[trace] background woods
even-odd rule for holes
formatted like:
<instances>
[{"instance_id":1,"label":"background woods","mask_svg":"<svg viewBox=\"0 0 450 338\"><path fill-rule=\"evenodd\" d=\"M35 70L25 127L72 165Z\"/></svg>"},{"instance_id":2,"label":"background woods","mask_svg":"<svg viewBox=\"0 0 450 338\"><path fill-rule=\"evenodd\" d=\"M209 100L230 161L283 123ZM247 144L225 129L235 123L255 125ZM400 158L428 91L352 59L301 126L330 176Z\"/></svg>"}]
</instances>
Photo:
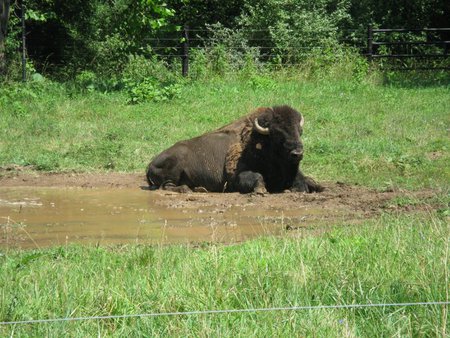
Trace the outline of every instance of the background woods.
<instances>
[{"instance_id":1,"label":"background woods","mask_svg":"<svg viewBox=\"0 0 450 338\"><path fill-rule=\"evenodd\" d=\"M131 76L137 63L146 68L179 67L183 39L180 30L185 26L189 27L190 45L195 48L192 57L199 63L208 61L210 68L220 72L236 66L241 67L251 61L259 61L284 64L305 63L308 59L327 58L350 48L357 52L365 51L367 26L397 28L443 27L449 26L450 2L441 0L420 0L396 2L343 0L296 1L280 0L236 0L228 1L170 0L166 2L145 0L92 1L28 0L24 2L26 12L27 69L58 80L68 80L77 76L108 80L117 85L120 80ZM3 79L15 79L19 78L20 14L20 2L12 1L8 35L6 31L10 0L1 0L0 5L0 69ZM448 32L438 38L448 41ZM415 39L425 38L416 34Z\"/></svg>"}]
</instances>

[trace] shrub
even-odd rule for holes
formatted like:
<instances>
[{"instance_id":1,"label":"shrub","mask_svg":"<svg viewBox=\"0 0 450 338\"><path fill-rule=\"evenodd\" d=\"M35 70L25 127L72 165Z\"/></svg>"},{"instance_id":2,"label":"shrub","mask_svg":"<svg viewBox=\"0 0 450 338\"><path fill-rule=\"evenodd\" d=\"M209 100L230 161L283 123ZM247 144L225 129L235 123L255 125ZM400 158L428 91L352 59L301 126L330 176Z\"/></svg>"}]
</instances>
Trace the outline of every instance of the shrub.
<instances>
[{"instance_id":1,"label":"shrub","mask_svg":"<svg viewBox=\"0 0 450 338\"><path fill-rule=\"evenodd\" d=\"M331 45L336 45L341 34L338 27L350 20L348 10L351 2L347 0L336 2L332 0L322 0L313 2L306 0L293 1L287 0L259 0L257 5L253 2L247 1L237 21L242 29L246 34L246 38L260 44L262 40L267 47L272 47L270 51L266 48L264 51L284 63L298 63L308 57L312 48L326 48Z\"/></svg>"},{"instance_id":2,"label":"shrub","mask_svg":"<svg viewBox=\"0 0 450 338\"><path fill-rule=\"evenodd\" d=\"M178 83L173 83L163 84L159 82L153 78L147 78L142 81L138 82L130 80L126 81L126 89L128 97L127 102L131 104L135 104L152 101L156 102L167 101L179 96L181 91L181 85Z\"/></svg>"},{"instance_id":3,"label":"shrub","mask_svg":"<svg viewBox=\"0 0 450 338\"><path fill-rule=\"evenodd\" d=\"M95 85L97 78L96 74L90 71L85 70L78 74L75 79L75 83L79 89L85 90L92 91L94 90L96 86Z\"/></svg>"},{"instance_id":4,"label":"shrub","mask_svg":"<svg viewBox=\"0 0 450 338\"><path fill-rule=\"evenodd\" d=\"M147 51L148 57L141 55L129 55L127 64L126 64L122 73L122 77L127 80L125 81L141 82L146 79L151 78L164 83L177 81L178 75L170 67L167 62L159 59L154 55L151 55L151 50Z\"/></svg>"}]
</instances>

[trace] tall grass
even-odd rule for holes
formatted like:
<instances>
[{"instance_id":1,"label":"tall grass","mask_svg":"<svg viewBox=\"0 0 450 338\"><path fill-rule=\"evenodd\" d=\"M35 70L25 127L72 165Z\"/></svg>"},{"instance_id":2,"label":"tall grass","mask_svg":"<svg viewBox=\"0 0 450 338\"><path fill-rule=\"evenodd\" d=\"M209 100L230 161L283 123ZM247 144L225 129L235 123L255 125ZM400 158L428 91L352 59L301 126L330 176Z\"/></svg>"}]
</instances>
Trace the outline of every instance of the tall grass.
<instances>
[{"instance_id":1,"label":"tall grass","mask_svg":"<svg viewBox=\"0 0 450 338\"><path fill-rule=\"evenodd\" d=\"M72 246L30 251L8 251L0 256L0 321L87 316L95 316L218 309L235 309L313 305L419 302L449 300L449 261L448 250L450 229L447 217L433 212L427 215L404 215L386 214L377 220L369 220L359 227L341 227L317 236L297 236L295 232L279 238L268 237L230 246L207 245L201 248L188 246L156 246L90 247ZM444 336L450 329L448 314L444 306L416 306L355 309L338 309L197 315L169 317L116 319L0 326L0 336L61 336L129 336L340 336Z\"/></svg>"}]
</instances>

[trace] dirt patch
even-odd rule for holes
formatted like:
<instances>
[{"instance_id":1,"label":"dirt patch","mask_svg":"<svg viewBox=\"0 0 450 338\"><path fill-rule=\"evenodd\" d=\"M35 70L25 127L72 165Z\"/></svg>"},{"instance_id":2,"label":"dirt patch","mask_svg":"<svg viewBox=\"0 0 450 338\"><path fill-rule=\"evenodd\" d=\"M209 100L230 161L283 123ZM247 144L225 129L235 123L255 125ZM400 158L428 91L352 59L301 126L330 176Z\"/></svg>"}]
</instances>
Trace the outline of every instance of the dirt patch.
<instances>
[{"instance_id":1,"label":"dirt patch","mask_svg":"<svg viewBox=\"0 0 450 338\"><path fill-rule=\"evenodd\" d=\"M335 218L338 214L343 216L347 215L354 218L356 213L363 218L371 217L387 210L409 211L416 210L430 210L440 207L435 200L436 192L429 190L424 190L411 192L402 190L380 192L373 189L341 183L321 182L325 188L325 192L312 194L298 193L266 194L262 196L256 194L244 195L236 193L222 194L214 193L195 193L186 195L168 192L159 192L165 195L172 195L173 199L164 199L159 203L175 208L187 208L198 209L216 207L218 211L233 207L244 208L256 205L262 209L283 210L286 217L301 208L326 211L320 213L322 218ZM403 204L396 201L400 198L404 199Z\"/></svg>"},{"instance_id":2,"label":"dirt patch","mask_svg":"<svg viewBox=\"0 0 450 338\"><path fill-rule=\"evenodd\" d=\"M440 151L434 151L425 154L426 158L432 161L434 161L440 159L445 155L444 152Z\"/></svg>"},{"instance_id":3,"label":"dirt patch","mask_svg":"<svg viewBox=\"0 0 450 338\"><path fill-rule=\"evenodd\" d=\"M71 187L94 188L102 188L106 187L113 188L133 188L147 185L144 174L134 173L119 173L115 172L101 173L76 173L72 172L64 173L59 173L30 171L27 167L9 166L0 168L0 187L24 187L28 186L35 187Z\"/></svg>"},{"instance_id":4,"label":"dirt patch","mask_svg":"<svg viewBox=\"0 0 450 338\"><path fill-rule=\"evenodd\" d=\"M322 182L326 190L321 193L246 194L232 193L191 193L185 194L158 190L149 192L144 174L132 173L44 173L21 170L2 170L0 174L0 247L34 247L59 245L71 242L84 243L120 244L125 243L192 243L216 241L224 243L236 242L263 235L277 235L294 229L298 233L324 231L332 225L351 225L376 216L385 211L412 212L437 209L443 206L434 190L407 191L399 190L381 191L344 183Z\"/></svg>"},{"instance_id":5,"label":"dirt patch","mask_svg":"<svg viewBox=\"0 0 450 338\"><path fill-rule=\"evenodd\" d=\"M417 191L394 190L380 191L360 186L347 184L339 182L321 182L325 188L325 192L312 194L298 193L268 194L263 196L257 195L248 195L236 193L198 193L182 194L165 191L158 191L159 194L172 197L161 199L160 203L172 208L191 208L198 209L215 207L219 210L233 206L240 207L247 205L257 204L261 209L278 209L288 211L301 207L307 207L334 210L345 209L359 212L368 216L386 209L410 210L412 204L404 203L398 204L395 199L402 198L412 201L421 199L422 203L413 203L414 207L424 209L437 207L433 199L436 195L435 191L428 189ZM138 173L46 173L25 171L14 168L14 170L0 169L0 187L70 187L93 188L133 188L146 189L147 185L144 174Z\"/></svg>"}]
</instances>

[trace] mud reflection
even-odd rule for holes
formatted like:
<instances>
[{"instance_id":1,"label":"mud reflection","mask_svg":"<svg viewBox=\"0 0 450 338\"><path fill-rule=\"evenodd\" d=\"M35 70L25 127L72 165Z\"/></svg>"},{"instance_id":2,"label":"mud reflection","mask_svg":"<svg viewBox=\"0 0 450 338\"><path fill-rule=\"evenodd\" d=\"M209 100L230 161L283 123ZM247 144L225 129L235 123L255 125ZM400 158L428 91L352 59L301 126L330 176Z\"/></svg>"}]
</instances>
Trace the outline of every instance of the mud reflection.
<instances>
[{"instance_id":1,"label":"mud reflection","mask_svg":"<svg viewBox=\"0 0 450 338\"><path fill-rule=\"evenodd\" d=\"M254 201L243 203L195 203L197 197L185 195L174 195L135 189L32 188L0 188L0 247L5 248L19 247L24 248L42 247L65 244L74 242L91 244L156 243L164 244L194 242L235 242L267 234L278 234L286 229L288 221L305 219L309 215L320 215L324 210L310 210L303 208L288 211L281 208L260 205ZM226 195L226 199L233 199L235 195Z\"/></svg>"}]
</instances>

